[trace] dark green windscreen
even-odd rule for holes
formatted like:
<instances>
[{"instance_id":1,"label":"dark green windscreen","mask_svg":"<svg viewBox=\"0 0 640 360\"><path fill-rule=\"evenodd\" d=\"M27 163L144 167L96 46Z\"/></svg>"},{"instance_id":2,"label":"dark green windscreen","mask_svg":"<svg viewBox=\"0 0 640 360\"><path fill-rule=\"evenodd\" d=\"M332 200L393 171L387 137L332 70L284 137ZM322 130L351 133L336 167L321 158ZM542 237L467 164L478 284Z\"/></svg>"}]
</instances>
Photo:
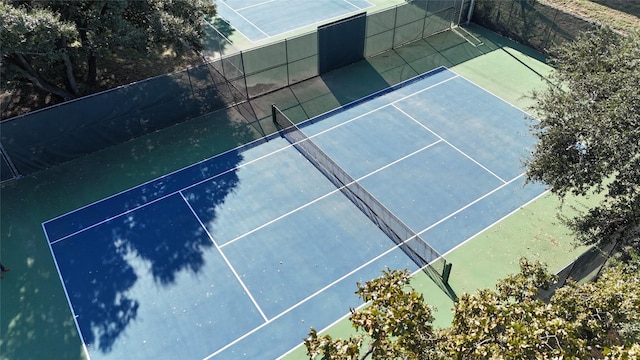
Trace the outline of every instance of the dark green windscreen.
<instances>
[{"instance_id":1,"label":"dark green windscreen","mask_svg":"<svg viewBox=\"0 0 640 360\"><path fill-rule=\"evenodd\" d=\"M364 50L366 26L366 13L362 13L357 15L318 27L319 73L322 74L358 61L364 59Z\"/></svg>"}]
</instances>

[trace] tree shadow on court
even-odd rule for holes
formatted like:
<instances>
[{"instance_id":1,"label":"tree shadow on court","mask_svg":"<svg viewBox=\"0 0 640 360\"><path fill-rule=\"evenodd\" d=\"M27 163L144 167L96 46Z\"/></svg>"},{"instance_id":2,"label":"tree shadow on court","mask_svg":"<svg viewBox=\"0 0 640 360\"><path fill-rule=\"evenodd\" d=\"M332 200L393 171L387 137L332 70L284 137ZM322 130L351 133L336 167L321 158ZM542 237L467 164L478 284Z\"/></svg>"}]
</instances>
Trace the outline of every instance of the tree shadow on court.
<instances>
[{"instance_id":1,"label":"tree shadow on court","mask_svg":"<svg viewBox=\"0 0 640 360\"><path fill-rule=\"evenodd\" d=\"M175 125L170 127L40 172L35 176L25 177L2 188L2 227L4 260L13 270L2 282L2 332L4 336L0 351L6 358L50 358L53 352L58 358L71 359L84 358L73 319L44 234L33 229L42 229L42 223L54 217L189 165L202 161L217 153L228 151L259 137L234 110L225 108ZM75 319L82 328L82 336L91 351L109 352L122 337L128 326L139 320L140 301L129 292L140 280L136 272L125 260L135 254L149 266L149 272L159 287L168 287L175 283L177 274L182 271L195 276L201 272L203 259L212 246L195 235L164 238L158 233L157 243L144 243L116 242L115 234L107 235L112 244L99 245L101 235L86 239L84 251L79 241L69 251L75 267L95 268L99 273L71 272L69 280L62 278L69 290L68 280L80 283L68 297L79 296L82 316ZM237 185L237 178L220 185L217 193L207 200L214 210ZM163 181L155 181L139 196L147 199L155 194L168 191L176 183L166 176ZM192 176L207 176L219 170L206 161L193 168ZM242 154L232 151L221 166L233 167L242 160ZM125 224L124 219L119 228L125 230L137 224L143 224L132 220ZM130 201L122 207L131 209L140 200ZM118 238L134 239L125 232L120 232ZM58 259L61 271L65 265ZM120 106L118 100L111 105ZM95 264L119 264L114 266Z\"/></svg>"},{"instance_id":2,"label":"tree shadow on court","mask_svg":"<svg viewBox=\"0 0 640 360\"><path fill-rule=\"evenodd\" d=\"M214 250L214 244L179 194L174 194L157 202L152 201L142 208L124 214L66 240L54 248L74 312L85 343L90 352L109 353L130 325L137 321L140 307L144 305L155 307L180 297L178 276L198 276L207 262L207 253ZM214 161L206 161L172 175L144 185L141 192L151 199L171 194L175 187L196 181L200 178L206 179L217 173L226 172L223 181L209 180L212 191L203 192L201 201L208 205L208 221L213 221L217 215L218 208L239 184L239 178L233 169L242 161L243 155L237 151L231 151ZM167 316L173 309L160 309ZM124 207L131 207L134 203L126 203Z\"/></svg>"},{"instance_id":3,"label":"tree shadow on court","mask_svg":"<svg viewBox=\"0 0 640 360\"><path fill-rule=\"evenodd\" d=\"M13 269L2 281L2 302L0 358L14 359L44 358L85 359L67 300L78 295L81 308L77 321L82 330L82 336L91 351L109 352L122 337L128 326L139 320L140 301L129 293L139 279L133 267L125 262L127 256L136 255L150 266L148 270L159 286L167 287L175 283L179 271L195 275L201 272L205 252L211 248L211 242L195 236L189 237L162 238L160 232L155 243L115 242L115 233L110 245L100 245L97 236L86 241L84 250L80 247L69 250L74 267L96 269L90 274L71 271L70 280L62 280L79 282L72 293L64 294L47 241L42 232L42 223L58 215L209 157L213 154L226 151L259 137L234 110L225 108L115 146L23 178L2 188L2 211L3 263ZM237 185L237 178L220 185L217 193L207 200L214 210ZM170 182L154 182L141 197L165 191L171 186ZM242 154L231 152L222 166L233 167L242 160ZM193 171L206 176L217 170L211 165L202 162ZM75 137L68 145L75 146L93 138ZM120 228L127 229L136 224L132 219L127 224L123 221ZM101 108L89 105L84 107L101 114ZM110 106L119 107L123 101L112 101ZM118 238L133 239L122 231ZM154 94L153 86L147 86L145 91ZM58 131L42 131L51 136ZM133 100L142 99L129 92ZM60 269L65 266L58 258ZM153 116L163 115L161 110Z\"/></svg>"}]
</instances>

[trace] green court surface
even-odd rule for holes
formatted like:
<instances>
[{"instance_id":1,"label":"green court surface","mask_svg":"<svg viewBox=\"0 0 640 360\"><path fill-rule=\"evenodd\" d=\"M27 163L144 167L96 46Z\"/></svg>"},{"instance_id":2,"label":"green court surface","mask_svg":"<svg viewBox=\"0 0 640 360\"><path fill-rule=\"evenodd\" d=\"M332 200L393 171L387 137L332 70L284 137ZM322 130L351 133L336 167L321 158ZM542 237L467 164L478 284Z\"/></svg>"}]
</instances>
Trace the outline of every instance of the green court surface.
<instances>
[{"instance_id":1,"label":"green court surface","mask_svg":"<svg viewBox=\"0 0 640 360\"><path fill-rule=\"evenodd\" d=\"M218 111L4 185L0 188L1 224L0 260L11 269L0 282L0 359L84 359L84 352L41 224L47 220L253 140L274 131L270 118L270 105L275 102L295 121L304 120L440 66L445 66L512 104L526 110L531 101L526 95L545 86L544 78L551 70L541 55L478 27L470 26L465 29L456 29L401 47L347 67L256 99L251 103L260 120L257 124L247 124L243 118L232 110ZM445 255L453 265L450 282L453 290L459 294L494 285L497 280L517 270L519 256L545 261L552 271L558 271L585 250L574 246L567 230L555 219L558 202L552 195L543 195ZM437 306L436 325L445 327L451 318L452 301L420 272L412 284L425 293L430 304ZM334 336L343 336L350 330L348 322L344 319L328 330ZM305 359L304 349L300 347L283 357L289 359ZM307 334L293 334L301 339Z\"/></svg>"}]
</instances>

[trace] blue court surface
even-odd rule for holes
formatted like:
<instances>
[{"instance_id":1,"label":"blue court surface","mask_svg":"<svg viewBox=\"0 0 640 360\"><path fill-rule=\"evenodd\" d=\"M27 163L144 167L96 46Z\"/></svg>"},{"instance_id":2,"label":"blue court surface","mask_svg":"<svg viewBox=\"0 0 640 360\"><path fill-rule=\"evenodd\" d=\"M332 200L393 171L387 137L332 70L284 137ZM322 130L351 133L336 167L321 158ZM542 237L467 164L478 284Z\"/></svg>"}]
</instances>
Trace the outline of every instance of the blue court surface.
<instances>
[{"instance_id":1,"label":"blue court surface","mask_svg":"<svg viewBox=\"0 0 640 360\"><path fill-rule=\"evenodd\" d=\"M78 328L90 359L170 358L191 359L275 359L299 345L311 326L322 330L361 304L355 294L356 283L377 277L385 267L418 270L405 254L300 153L284 139L275 134L42 223ZM447 69L441 68L300 124L300 128L367 190L443 255L543 192L542 186L525 185L521 162L534 143L525 114Z\"/></svg>"},{"instance_id":2,"label":"blue court surface","mask_svg":"<svg viewBox=\"0 0 640 360\"><path fill-rule=\"evenodd\" d=\"M226 21L245 37L254 42L272 37L310 25L323 23L346 15L358 13L374 5L364 0L325 0L301 1L279 0L216 0L218 17Z\"/></svg>"}]
</instances>

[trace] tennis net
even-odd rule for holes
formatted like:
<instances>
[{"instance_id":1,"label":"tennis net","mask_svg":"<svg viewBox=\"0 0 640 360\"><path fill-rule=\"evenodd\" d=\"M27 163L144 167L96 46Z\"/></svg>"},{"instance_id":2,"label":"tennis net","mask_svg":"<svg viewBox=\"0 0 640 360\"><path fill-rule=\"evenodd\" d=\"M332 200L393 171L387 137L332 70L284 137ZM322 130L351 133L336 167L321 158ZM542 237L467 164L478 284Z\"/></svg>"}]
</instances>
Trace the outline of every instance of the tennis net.
<instances>
[{"instance_id":1,"label":"tennis net","mask_svg":"<svg viewBox=\"0 0 640 360\"><path fill-rule=\"evenodd\" d=\"M377 226L395 243L400 247L403 252L440 286L447 284L451 266L442 256L366 190L298 128L285 114L274 105L272 105L272 117L276 127L284 138L289 142L324 175Z\"/></svg>"}]
</instances>

